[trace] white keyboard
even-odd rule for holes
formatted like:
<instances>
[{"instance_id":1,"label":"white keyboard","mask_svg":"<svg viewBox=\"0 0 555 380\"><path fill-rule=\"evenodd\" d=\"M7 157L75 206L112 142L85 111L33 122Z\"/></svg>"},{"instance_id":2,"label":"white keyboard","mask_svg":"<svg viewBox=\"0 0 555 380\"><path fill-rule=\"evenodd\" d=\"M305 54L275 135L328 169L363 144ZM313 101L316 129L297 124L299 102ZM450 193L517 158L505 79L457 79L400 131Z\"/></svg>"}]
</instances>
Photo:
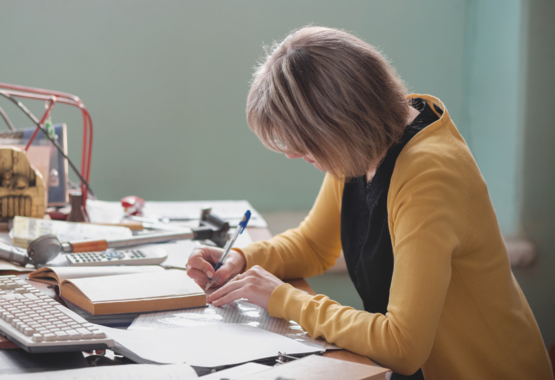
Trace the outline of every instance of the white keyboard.
<instances>
[{"instance_id":1,"label":"white keyboard","mask_svg":"<svg viewBox=\"0 0 555 380\"><path fill-rule=\"evenodd\" d=\"M0 276L0 334L30 353L51 352L78 351L104 349L114 346L114 342L95 326L49 297L25 281L15 276Z\"/></svg>"},{"instance_id":2,"label":"white keyboard","mask_svg":"<svg viewBox=\"0 0 555 380\"><path fill-rule=\"evenodd\" d=\"M167 252L161 248L140 248L142 249L120 250L112 250L97 252L89 252L65 254L69 264L73 266L88 266L111 265L156 265L162 263L167 257Z\"/></svg>"}]
</instances>

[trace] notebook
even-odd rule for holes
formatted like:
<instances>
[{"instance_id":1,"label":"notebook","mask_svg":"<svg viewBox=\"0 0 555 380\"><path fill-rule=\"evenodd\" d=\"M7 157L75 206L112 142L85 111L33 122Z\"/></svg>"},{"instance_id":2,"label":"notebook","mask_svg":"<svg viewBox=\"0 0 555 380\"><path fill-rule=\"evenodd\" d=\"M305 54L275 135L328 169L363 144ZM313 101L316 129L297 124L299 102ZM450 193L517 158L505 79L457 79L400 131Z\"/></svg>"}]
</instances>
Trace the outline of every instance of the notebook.
<instances>
[{"instance_id":1,"label":"notebook","mask_svg":"<svg viewBox=\"0 0 555 380\"><path fill-rule=\"evenodd\" d=\"M62 268L42 268L30 274L29 278L34 280L38 279L44 282L52 281L59 284L60 296L64 299L93 315L102 315L146 312L207 306L205 292L183 271L177 270L150 269L146 269L139 273L125 274L114 274L114 269L122 270L129 267L103 268L96 268L92 267L84 269L96 271L99 276L89 277L68 277ZM112 271L111 275L99 275L101 271Z\"/></svg>"}]
</instances>

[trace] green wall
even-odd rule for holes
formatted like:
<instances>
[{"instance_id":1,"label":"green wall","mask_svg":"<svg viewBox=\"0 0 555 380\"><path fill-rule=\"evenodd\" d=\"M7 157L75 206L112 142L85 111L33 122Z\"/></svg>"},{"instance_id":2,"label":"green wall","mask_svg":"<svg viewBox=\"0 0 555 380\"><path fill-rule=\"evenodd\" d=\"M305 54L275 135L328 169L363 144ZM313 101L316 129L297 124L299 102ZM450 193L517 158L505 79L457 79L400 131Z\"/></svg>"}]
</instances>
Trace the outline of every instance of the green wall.
<instances>
[{"instance_id":1,"label":"green wall","mask_svg":"<svg viewBox=\"0 0 555 380\"><path fill-rule=\"evenodd\" d=\"M522 192L521 215L521 233L533 242L537 249L537 260L532 267L515 270L515 274L535 314L546 344L555 344L555 149L555 120L553 116L555 101L555 2L551 0L525 0L523 9L525 13L523 54L525 58L525 70L523 78L524 109L522 123L524 130L522 137L523 159L521 165Z\"/></svg>"},{"instance_id":2,"label":"green wall","mask_svg":"<svg viewBox=\"0 0 555 380\"><path fill-rule=\"evenodd\" d=\"M78 95L90 110L96 127L91 184L100 199L115 200L132 193L153 200L206 199L249 199L259 211L310 209L324 176L309 165L265 150L245 123L245 101L253 66L263 53L262 45L284 37L290 30L310 23L347 29L379 47L389 56L412 90L441 97L456 120L462 120L463 108L465 1L257 1L97 1L81 2L54 0L48 2L3 0L0 9L0 81L66 91ZM80 151L80 122L76 111L57 106L54 113L54 121L68 121L70 128L70 155L78 160ZM13 117L22 127L29 124L23 119ZM16 111L5 105L11 116Z\"/></svg>"},{"instance_id":3,"label":"green wall","mask_svg":"<svg viewBox=\"0 0 555 380\"><path fill-rule=\"evenodd\" d=\"M521 120L522 110L521 81L523 70L521 58L523 46L521 41L522 27L522 0L469 0L467 10L466 70L468 79L465 83L466 89L466 107L465 111L466 139L485 179L503 232L508 235L517 235L519 226L520 186L521 139L522 135Z\"/></svg>"}]
</instances>

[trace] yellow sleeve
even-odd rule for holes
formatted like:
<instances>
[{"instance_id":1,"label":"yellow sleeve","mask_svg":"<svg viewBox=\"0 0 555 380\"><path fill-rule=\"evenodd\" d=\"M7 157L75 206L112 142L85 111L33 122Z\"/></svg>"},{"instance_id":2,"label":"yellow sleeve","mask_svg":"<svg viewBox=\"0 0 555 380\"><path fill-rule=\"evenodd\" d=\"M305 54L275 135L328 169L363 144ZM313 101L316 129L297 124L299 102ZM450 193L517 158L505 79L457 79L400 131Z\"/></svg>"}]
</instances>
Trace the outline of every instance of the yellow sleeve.
<instances>
[{"instance_id":1,"label":"yellow sleeve","mask_svg":"<svg viewBox=\"0 0 555 380\"><path fill-rule=\"evenodd\" d=\"M247 263L247 269L255 265L259 265L271 273L282 279L290 279L315 276L322 273L334 265L341 252L340 231L340 208L343 184L327 174L314 205L308 216L297 228L289 230L266 241L256 242L240 250L245 256Z\"/></svg>"},{"instance_id":2,"label":"yellow sleeve","mask_svg":"<svg viewBox=\"0 0 555 380\"><path fill-rule=\"evenodd\" d=\"M388 214L394 254L394 267L387 315L371 313L343 306L322 295L310 296L286 284L280 286L273 292L269 301L269 315L296 321L313 337L323 337L329 342L370 358L380 364L402 374L410 375L423 365L429 356L434 342L436 330L451 277L451 256L465 234L464 212L466 199L466 181L459 168L447 168L452 164L456 166L456 161L448 160L450 164L439 163L435 167L426 161L411 159L394 172L388 196Z\"/></svg>"}]
</instances>

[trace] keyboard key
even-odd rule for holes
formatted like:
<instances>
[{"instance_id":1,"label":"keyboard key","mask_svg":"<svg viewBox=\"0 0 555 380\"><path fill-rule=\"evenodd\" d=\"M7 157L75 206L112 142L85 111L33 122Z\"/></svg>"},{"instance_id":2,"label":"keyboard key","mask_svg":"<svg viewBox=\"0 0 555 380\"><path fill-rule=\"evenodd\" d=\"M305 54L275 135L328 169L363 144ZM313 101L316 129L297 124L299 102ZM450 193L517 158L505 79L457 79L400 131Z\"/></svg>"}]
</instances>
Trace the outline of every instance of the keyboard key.
<instances>
[{"instance_id":1,"label":"keyboard key","mask_svg":"<svg viewBox=\"0 0 555 380\"><path fill-rule=\"evenodd\" d=\"M103 332L99 330L95 330L91 331L93 333L93 337L96 339L101 339L106 338L106 334Z\"/></svg>"},{"instance_id":2,"label":"keyboard key","mask_svg":"<svg viewBox=\"0 0 555 380\"><path fill-rule=\"evenodd\" d=\"M54 332L55 336L56 334L57 340L65 341L63 340L69 340L69 335L66 333L62 331L58 331Z\"/></svg>"},{"instance_id":3,"label":"keyboard key","mask_svg":"<svg viewBox=\"0 0 555 380\"><path fill-rule=\"evenodd\" d=\"M82 338L87 339L93 338L94 334L88 330L84 328L79 328L75 330L81 334L82 334Z\"/></svg>"},{"instance_id":4,"label":"keyboard key","mask_svg":"<svg viewBox=\"0 0 555 380\"><path fill-rule=\"evenodd\" d=\"M57 305L56 309L65 314L70 318L79 323L87 323L87 321L85 319L74 313L72 313L66 308L61 305Z\"/></svg>"},{"instance_id":5,"label":"keyboard key","mask_svg":"<svg viewBox=\"0 0 555 380\"><path fill-rule=\"evenodd\" d=\"M32 293L25 293L24 296L29 300L34 301L38 300L38 297L31 292Z\"/></svg>"},{"instance_id":6,"label":"keyboard key","mask_svg":"<svg viewBox=\"0 0 555 380\"><path fill-rule=\"evenodd\" d=\"M32 340L35 342L39 342L43 341L43 335L39 333L35 333L34 335L33 333Z\"/></svg>"},{"instance_id":7,"label":"keyboard key","mask_svg":"<svg viewBox=\"0 0 555 380\"><path fill-rule=\"evenodd\" d=\"M43 335L45 341L55 341L57 336L52 333L47 333Z\"/></svg>"},{"instance_id":8,"label":"keyboard key","mask_svg":"<svg viewBox=\"0 0 555 380\"><path fill-rule=\"evenodd\" d=\"M68 335L71 341L72 340L77 340L81 339L82 336L83 335L78 332L75 330L71 329L69 330L65 330L65 331Z\"/></svg>"}]
</instances>

